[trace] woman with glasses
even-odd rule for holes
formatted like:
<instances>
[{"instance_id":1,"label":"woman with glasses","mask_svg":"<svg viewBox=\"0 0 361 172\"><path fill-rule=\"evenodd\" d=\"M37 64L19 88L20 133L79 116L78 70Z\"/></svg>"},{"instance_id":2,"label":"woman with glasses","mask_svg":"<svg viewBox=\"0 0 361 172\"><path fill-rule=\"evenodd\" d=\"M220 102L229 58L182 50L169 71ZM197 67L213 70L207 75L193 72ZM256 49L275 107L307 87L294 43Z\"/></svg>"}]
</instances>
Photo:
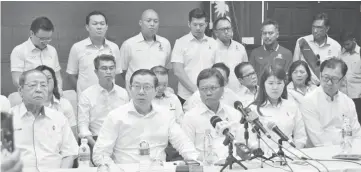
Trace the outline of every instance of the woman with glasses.
<instances>
[{"instance_id":1,"label":"woman with glasses","mask_svg":"<svg viewBox=\"0 0 361 172\"><path fill-rule=\"evenodd\" d=\"M311 79L311 72L306 62L301 60L300 60L293 62L290 67L288 73L288 78L289 82L287 86L288 95L290 99L294 99L297 103L301 103L299 102L302 101L303 96L317 88L317 86L312 84Z\"/></svg>"},{"instance_id":2,"label":"woman with glasses","mask_svg":"<svg viewBox=\"0 0 361 172\"><path fill-rule=\"evenodd\" d=\"M270 134L273 140L277 141L281 138L272 131L272 125L276 125L290 140L290 141L294 142L297 148L303 148L306 142L307 138L304 125L301 114L298 108L297 104L290 100L287 100L287 96L286 81L287 76L283 68L278 65L270 65L265 68L261 76L260 80L259 91L255 102L249 107L253 112L258 113L260 121L266 129ZM250 142L250 147L253 148L257 147L256 135L252 135ZM265 153L269 155L273 153L264 143L260 146L265 152ZM278 151L278 145L270 140L266 140L274 150ZM289 144L284 143L284 147L289 147Z\"/></svg>"},{"instance_id":3,"label":"woman with glasses","mask_svg":"<svg viewBox=\"0 0 361 172\"><path fill-rule=\"evenodd\" d=\"M58 86L58 82L57 78L53 69L47 66L43 65L37 67L34 69L41 71L47 76L48 82L48 97L45 106L47 106L61 112L66 116L68 120L74 135L76 138L76 129L77 125L75 116L72 105L71 104L67 99L60 97L59 89Z\"/></svg>"}]
</instances>

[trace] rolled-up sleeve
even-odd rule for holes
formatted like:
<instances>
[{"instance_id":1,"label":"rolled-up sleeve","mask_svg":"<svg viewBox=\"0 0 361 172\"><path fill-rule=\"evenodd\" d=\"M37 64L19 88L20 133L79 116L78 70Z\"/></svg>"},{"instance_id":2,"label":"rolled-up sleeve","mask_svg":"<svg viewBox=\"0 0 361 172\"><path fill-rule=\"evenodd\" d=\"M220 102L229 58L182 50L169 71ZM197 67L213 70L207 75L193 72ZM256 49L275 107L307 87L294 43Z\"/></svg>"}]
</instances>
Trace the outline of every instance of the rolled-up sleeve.
<instances>
[{"instance_id":1,"label":"rolled-up sleeve","mask_svg":"<svg viewBox=\"0 0 361 172\"><path fill-rule=\"evenodd\" d=\"M11 53L10 57L11 69L12 72L23 72L25 66L24 65L24 59L25 61L24 57L23 57L19 47L18 45L17 47L15 47Z\"/></svg>"},{"instance_id":2,"label":"rolled-up sleeve","mask_svg":"<svg viewBox=\"0 0 361 172\"><path fill-rule=\"evenodd\" d=\"M187 160L195 160L198 158L199 154L196 149L193 142L191 140L185 133L181 128L180 125L175 122L175 118L170 121L169 130L169 140L170 142L177 151L179 151L180 155L182 155L183 158Z\"/></svg>"},{"instance_id":3,"label":"rolled-up sleeve","mask_svg":"<svg viewBox=\"0 0 361 172\"><path fill-rule=\"evenodd\" d=\"M182 47L182 42L178 40L176 40L172 53L171 62L183 63L181 64L185 63L184 62Z\"/></svg>"},{"instance_id":4,"label":"rolled-up sleeve","mask_svg":"<svg viewBox=\"0 0 361 172\"><path fill-rule=\"evenodd\" d=\"M119 115L117 114L110 113L104 122L102 127L98 135L98 137L93 150L93 161L97 167L98 166L104 164L114 164L114 162L111 156L113 152L113 149L118 138L118 133L119 129L117 124L118 124L117 120L114 119L114 115L115 116Z\"/></svg>"},{"instance_id":5,"label":"rolled-up sleeve","mask_svg":"<svg viewBox=\"0 0 361 172\"><path fill-rule=\"evenodd\" d=\"M57 72L61 70L61 65L60 67L59 61L58 54L55 48L53 48L51 53L54 55L54 68L55 66L54 71Z\"/></svg>"},{"instance_id":6,"label":"rolled-up sleeve","mask_svg":"<svg viewBox=\"0 0 361 172\"><path fill-rule=\"evenodd\" d=\"M298 107L296 111L295 110L294 124L295 124L293 132L294 140L295 144L300 148L303 148L307 141L307 137L304 123L301 113Z\"/></svg>"},{"instance_id":7,"label":"rolled-up sleeve","mask_svg":"<svg viewBox=\"0 0 361 172\"><path fill-rule=\"evenodd\" d=\"M63 133L62 140L63 138L62 143L60 150L60 154L64 157L69 156L77 156L78 152L78 148L79 148L76 140L73 133L72 132L69 124L67 120L66 119L63 128L62 135Z\"/></svg>"},{"instance_id":8,"label":"rolled-up sleeve","mask_svg":"<svg viewBox=\"0 0 361 172\"><path fill-rule=\"evenodd\" d=\"M123 70L127 70L128 68L130 58L131 54L130 51L130 47L127 41L124 41L120 49L120 57L121 65Z\"/></svg>"},{"instance_id":9,"label":"rolled-up sleeve","mask_svg":"<svg viewBox=\"0 0 361 172\"><path fill-rule=\"evenodd\" d=\"M78 107L78 121L79 137L82 138L87 136L91 136L92 134L89 129L90 121L90 117L91 103L90 101L83 92L80 96L79 98Z\"/></svg>"},{"instance_id":10,"label":"rolled-up sleeve","mask_svg":"<svg viewBox=\"0 0 361 172\"><path fill-rule=\"evenodd\" d=\"M113 54L115 58L116 64L116 74L121 74L123 69L122 64L123 66L122 62L123 63L121 58L120 51L118 45L114 44L112 47Z\"/></svg>"},{"instance_id":11,"label":"rolled-up sleeve","mask_svg":"<svg viewBox=\"0 0 361 172\"><path fill-rule=\"evenodd\" d=\"M68 61L67 68L66 72L69 74L78 74L79 66L78 55L78 51L75 45L73 45L70 51Z\"/></svg>"}]
</instances>

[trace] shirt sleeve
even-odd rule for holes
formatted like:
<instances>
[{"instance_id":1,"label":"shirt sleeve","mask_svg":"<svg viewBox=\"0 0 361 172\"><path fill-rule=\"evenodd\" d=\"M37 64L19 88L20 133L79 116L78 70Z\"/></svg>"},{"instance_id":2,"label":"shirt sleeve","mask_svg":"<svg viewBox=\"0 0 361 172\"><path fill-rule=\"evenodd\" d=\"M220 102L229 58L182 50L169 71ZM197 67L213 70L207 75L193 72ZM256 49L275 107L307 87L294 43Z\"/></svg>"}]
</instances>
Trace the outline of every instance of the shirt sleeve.
<instances>
[{"instance_id":1,"label":"shirt sleeve","mask_svg":"<svg viewBox=\"0 0 361 172\"><path fill-rule=\"evenodd\" d=\"M60 154L64 157L69 156L77 156L78 154L78 148L79 148L76 140L73 133L67 120L66 119L63 128L62 135L63 133L62 140L63 138L60 150Z\"/></svg>"},{"instance_id":2,"label":"shirt sleeve","mask_svg":"<svg viewBox=\"0 0 361 172\"><path fill-rule=\"evenodd\" d=\"M248 62L249 61L248 57L247 52L244 46L242 46L242 52L243 50L242 58L242 62Z\"/></svg>"},{"instance_id":3,"label":"shirt sleeve","mask_svg":"<svg viewBox=\"0 0 361 172\"><path fill-rule=\"evenodd\" d=\"M175 42L174 47L172 52L171 61L171 62L175 62L182 63L183 65L184 61L183 52L182 48L181 41L180 42L178 38Z\"/></svg>"},{"instance_id":4,"label":"shirt sleeve","mask_svg":"<svg viewBox=\"0 0 361 172\"><path fill-rule=\"evenodd\" d=\"M113 46L115 46L112 49L114 57L115 57L116 65L116 74L121 74L123 70L121 69L123 69L122 66L122 62L120 52L118 45L114 44Z\"/></svg>"},{"instance_id":5,"label":"shirt sleeve","mask_svg":"<svg viewBox=\"0 0 361 172\"><path fill-rule=\"evenodd\" d=\"M295 110L294 124L295 124L293 132L294 141L296 145L296 146L300 145L304 146L305 145L307 141L307 137L304 123L301 113L298 107L296 111ZM298 148L302 148L304 147L300 147Z\"/></svg>"},{"instance_id":6,"label":"shirt sleeve","mask_svg":"<svg viewBox=\"0 0 361 172\"><path fill-rule=\"evenodd\" d=\"M299 38L296 42L295 48L293 56L293 61L295 61L300 60L300 59L305 61L303 58L302 54L301 54L299 42L300 39Z\"/></svg>"},{"instance_id":7,"label":"shirt sleeve","mask_svg":"<svg viewBox=\"0 0 361 172\"><path fill-rule=\"evenodd\" d=\"M78 108L78 122L79 136L80 138L88 136L91 136L92 134L89 129L89 125L90 123L89 118L90 118L91 102L87 96L86 96L83 91L79 97Z\"/></svg>"},{"instance_id":8,"label":"shirt sleeve","mask_svg":"<svg viewBox=\"0 0 361 172\"><path fill-rule=\"evenodd\" d=\"M124 41L120 49L120 57L122 68L123 70L127 70L129 65L130 57L131 59L130 47L127 41Z\"/></svg>"},{"instance_id":9,"label":"shirt sleeve","mask_svg":"<svg viewBox=\"0 0 361 172\"><path fill-rule=\"evenodd\" d=\"M54 62L54 68L55 66L54 71L57 72L61 70L61 66L60 65L58 56L57 52L55 48L53 48Z\"/></svg>"},{"instance_id":10,"label":"shirt sleeve","mask_svg":"<svg viewBox=\"0 0 361 172\"><path fill-rule=\"evenodd\" d=\"M361 133L360 124L358 119L358 115L357 114L355 105L353 101L351 100L350 99L348 104L350 112L349 111L351 126L352 126L353 136L355 138L361 139Z\"/></svg>"},{"instance_id":11,"label":"shirt sleeve","mask_svg":"<svg viewBox=\"0 0 361 172\"><path fill-rule=\"evenodd\" d=\"M114 162L112 158L111 157L118 135L119 128L117 124L117 121L113 119L113 117L119 114L114 114L110 113L107 118L106 118L100 131L98 135L98 137L93 150L93 161L96 166L98 166L104 164L114 164Z\"/></svg>"},{"instance_id":12,"label":"shirt sleeve","mask_svg":"<svg viewBox=\"0 0 361 172\"><path fill-rule=\"evenodd\" d=\"M167 69L171 69L172 68L171 61L171 54L172 50L171 49L171 45L169 41L167 39L165 45L166 49L165 47L166 55L166 61L165 65Z\"/></svg>"},{"instance_id":13,"label":"shirt sleeve","mask_svg":"<svg viewBox=\"0 0 361 172\"><path fill-rule=\"evenodd\" d=\"M174 95L172 96L173 102L175 105L176 121L179 125L182 120L184 114L181 103L180 102L178 98Z\"/></svg>"},{"instance_id":14,"label":"shirt sleeve","mask_svg":"<svg viewBox=\"0 0 361 172\"><path fill-rule=\"evenodd\" d=\"M69 55L68 61L67 68L66 72L69 74L78 74L79 69L78 52L76 47L75 44L74 44L71 49Z\"/></svg>"},{"instance_id":15,"label":"shirt sleeve","mask_svg":"<svg viewBox=\"0 0 361 172\"><path fill-rule=\"evenodd\" d=\"M76 120L73 108L71 104L67 99L61 98L60 103L61 103L64 114L67 118L69 122L70 126L71 127L76 126Z\"/></svg>"},{"instance_id":16,"label":"shirt sleeve","mask_svg":"<svg viewBox=\"0 0 361 172\"><path fill-rule=\"evenodd\" d=\"M191 141L191 142L195 144L195 139L196 135L195 132L196 134L195 128L192 124L192 113L191 115L188 111L188 113L185 113L184 117L181 123L181 126L184 132L188 137Z\"/></svg>"},{"instance_id":17,"label":"shirt sleeve","mask_svg":"<svg viewBox=\"0 0 361 172\"><path fill-rule=\"evenodd\" d=\"M16 46L11 53L10 57L11 69L12 72L23 72L23 71L25 67L24 63L25 59L23 58L26 58L22 55L23 53L18 49L20 49L19 46Z\"/></svg>"},{"instance_id":18,"label":"shirt sleeve","mask_svg":"<svg viewBox=\"0 0 361 172\"><path fill-rule=\"evenodd\" d=\"M174 118L170 120L169 131L169 140L170 142L177 151L179 151L180 155L182 155L183 158L187 160L195 160L198 158L199 154L195 148L194 144L194 140L193 143L191 140L185 133L181 128L179 124L176 123Z\"/></svg>"},{"instance_id":19,"label":"shirt sleeve","mask_svg":"<svg viewBox=\"0 0 361 172\"><path fill-rule=\"evenodd\" d=\"M290 67L293 61L292 58L293 58L292 53L292 52L288 50L286 54L286 61L285 68L286 74L289 70L289 66Z\"/></svg>"}]
</instances>

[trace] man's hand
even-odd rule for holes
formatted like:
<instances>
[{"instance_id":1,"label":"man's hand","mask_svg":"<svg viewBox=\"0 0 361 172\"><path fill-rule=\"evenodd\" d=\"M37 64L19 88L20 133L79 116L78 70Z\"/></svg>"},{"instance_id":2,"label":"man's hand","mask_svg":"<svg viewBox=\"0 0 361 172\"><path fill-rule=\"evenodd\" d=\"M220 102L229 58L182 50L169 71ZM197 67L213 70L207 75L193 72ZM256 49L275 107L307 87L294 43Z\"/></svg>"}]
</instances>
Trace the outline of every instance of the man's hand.
<instances>
[{"instance_id":1,"label":"man's hand","mask_svg":"<svg viewBox=\"0 0 361 172\"><path fill-rule=\"evenodd\" d=\"M21 160L20 159L20 152L17 150L15 150L10 156L6 157L2 157L1 166L1 171L4 172L21 172L23 167L23 164Z\"/></svg>"}]
</instances>

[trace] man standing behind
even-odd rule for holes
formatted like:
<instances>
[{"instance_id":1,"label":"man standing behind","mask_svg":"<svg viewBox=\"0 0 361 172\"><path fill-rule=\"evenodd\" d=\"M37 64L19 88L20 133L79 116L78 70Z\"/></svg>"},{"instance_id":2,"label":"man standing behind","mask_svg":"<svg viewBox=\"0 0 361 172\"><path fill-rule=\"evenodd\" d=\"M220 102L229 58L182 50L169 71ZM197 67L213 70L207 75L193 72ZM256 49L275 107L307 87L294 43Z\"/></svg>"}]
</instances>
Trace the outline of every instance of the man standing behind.
<instances>
[{"instance_id":1,"label":"man standing behind","mask_svg":"<svg viewBox=\"0 0 361 172\"><path fill-rule=\"evenodd\" d=\"M279 44L277 40L279 36L279 26L277 22L273 20L266 20L266 21L262 23L262 28L261 30L262 38L264 45L257 48L252 51L250 59L249 59L257 74L259 78L261 74L266 65L271 64L276 64L281 66L286 71L288 71L288 69L292 62L292 55L291 51L285 48L280 45Z\"/></svg>"},{"instance_id":2,"label":"man standing behind","mask_svg":"<svg viewBox=\"0 0 361 172\"><path fill-rule=\"evenodd\" d=\"M330 28L330 22L327 13L321 13L314 16L312 26L312 34L302 37L297 40L294 52L293 61L302 60L306 61L308 63L312 73L311 81L316 85L319 85L320 82L319 77L319 67L322 62L332 57L338 57L341 51L341 47L339 43L330 37L328 37L327 33ZM306 53L309 51L311 52L310 54ZM305 48L301 49L300 46Z\"/></svg>"},{"instance_id":3,"label":"man standing behind","mask_svg":"<svg viewBox=\"0 0 361 172\"><path fill-rule=\"evenodd\" d=\"M52 40L52 35L54 31L54 27L51 21L46 17L37 17L32 23L30 29L30 36L28 40L21 44L16 46L13 50L10 56L11 60L10 59L11 65L12 79L15 86L17 89L19 86L19 77L23 71L27 71L31 69L35 69L37 66L44 65L51 67L56 73L56 76L58 80L58 86L60 94L62 95L62 79L60 71L61 67L60 68L57 52L55 48L48 43Z\"/></svg>"},{"instance_id":4,"label":"man standing behind","mask_svg":"<svg viewBox=\"0 0 361 172\"><path fill-rule=\"evenodd\" d=\"M148 9L143 12L140 21L139 19L139 24L141 28L141 32L137 35L126 40L122 45L120 50L123 70L127 71L126 72L126 87L129 91L129 82L130 78L134 71L141 69L150 69L155 66L161 65L162 66L166 66L170 61L171 46L169 41L165 38L158 35L157 34L159 26L159 18L157 13L153 9Z\"/></svg>"},{"instance_id":5,"label":"man standing behind","mask_svg":"<svg viewBox=\"0 0 361 172\"><path fill-rule=\"evenodd\" d=\"M183 105L185 100L189 98L197 89L196 83L196 79L201 70L205 69L210 67L217 62L215 54L217 44L215 40L205 35L205 30L208 24L207 19L207 15L202 9L196 8L189 12L189 18L188 25L190 28L190 33L176 40L172 54L172 58L171 61L173 65L174 74L177 76L179 81L178 86L178 97Z\"/></svg>"},{"instance_id":6,"label":"man standing behind","mask_svg":"<svg viewBox=\"0 0 361 172\"><path fill-rule=\"evenodd\" d=\"M101 12L97 11L93 11L86 16L86 24L85 28L89 33L89 37L79 42L75 43L72 47L70 51L67 68L67 72L73 85L76 89L78 96L88 87L98 83L98 78L94 72L94 68L93 61L98 55L105 54L113 55L117 62L116 75L117 73L116 80L117 84L121 82L122 78L120 74L122 73L121 66L119 47L114 43L104 38L108 28L107 17Z\"/></svg>"},{"instance_id":7,"label":"man standing behind","mask_svg":"<svg viewBox=\"0 0 361 172\"><path fill-rule=\"evenodd\" d=\"M256 73L252 65L248 62L242 62L235 67L234 72L240 84L239 92L236 92L237 96L240 97L240 101L242 102L245 107L252 103L256 99L258 91L258 87L257 82L258 84L258 78Z\"/></svg>"},{"instance_id":8,"label":"man standing behind","mask_svg":"<svg viewBox=\"0 0 361 172\"><path fill-rule=\"evenodd\" d=\"M90 148L93 148L99 132L106 117L111 110L116 108L128 102L129 100L127 91L121 87L113 83L114 77L115 77L116 63L114 57L110 55L103 54L99 56L94 59L94 64L95 72L98 78L99 83L91 86L82 92L79 98L78 111L78 118L79 138L87 138Z\"/></svg>"},{"instance_id":9,"label":"man standing behind","mask_svg":"<svg viewBox=\"0 0 361 172\"><path fill-rule=\"evenodd\" d=\"M231 22L228 18L224 17L222 17L217 19L214 23L214 32L217 38L216 41L217 41L218 47L216 53L216 57L227 66L228 66L231 70L227 87L229 87L232 91L237 92L238 92L239 88L239 83L233 71L235 66L240 63L243 62L248 62L248 58L247 53L244 46L236 41L232 40L233 36L233 32Z\"/></svg>"}]
</instances>

